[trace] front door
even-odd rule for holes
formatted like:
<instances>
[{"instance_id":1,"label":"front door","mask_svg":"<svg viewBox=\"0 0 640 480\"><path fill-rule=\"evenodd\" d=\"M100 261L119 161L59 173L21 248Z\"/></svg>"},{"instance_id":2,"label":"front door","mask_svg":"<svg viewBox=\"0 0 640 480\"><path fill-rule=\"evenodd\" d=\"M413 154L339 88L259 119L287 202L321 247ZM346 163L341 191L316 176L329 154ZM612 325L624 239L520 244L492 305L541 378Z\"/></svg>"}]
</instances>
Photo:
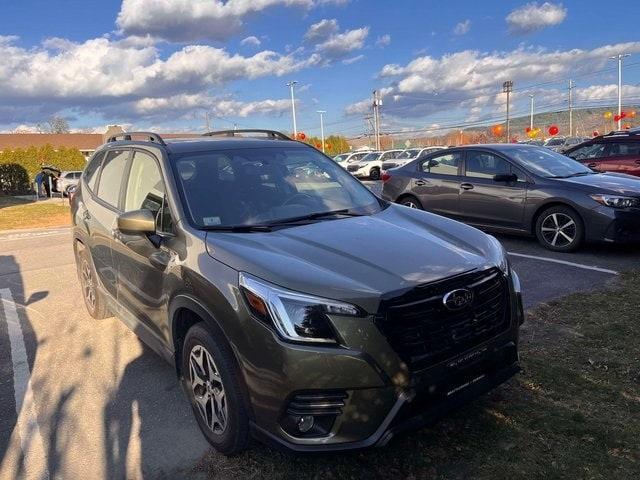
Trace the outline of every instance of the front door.
<instances>
[{"instance_id":1,"label":"front door","mask_svg":"<svg viewBox=\"0 0 640 480\"><path fill-rule=\"evenodd\" d=\"M460 218L468 223L506 228L521 229L523 225L524 212L527 190L527 180L525 174L506 160L492 153L478 150L468 150L466 154L464 179L460 186ZM517 179L512 181L496 180L496 175L512 175L516 175Z\"/></svg>"},{"instance_id":2,"label":"front door","mask_svg":"<svg viewBox=\"0 0 640 480\"><path fill-rule=\"evenodd\" d=\"M461 174L462 160L462 152L451 152L432 155L418 162L418 168L411 181L411 192L417 196L425 210L456 218L459 214L459 196L460 184L463 178Z\"/></svg>"},{"instance_id":3,"label":"front door","mask_svg":"<svg viewBox=\"0 0 640 480\"><path fill-rule=\"evenodd\" d=\"M172 254L161 237L171 228L169 211L165 204L165 186L159 165L155 157L145 152L135 151L133 157L128 177L126 178L123 205L123 211L127 212L145 209L151 211L156 218L158 234L149 236L141 234L128 234L118 231L114 232L113 251L118 277L118 303L124 307L158 339L167 344L169 343L169 333L167 327L166 299L163 294L167 266Z\"/></svg>"}]
</instances>

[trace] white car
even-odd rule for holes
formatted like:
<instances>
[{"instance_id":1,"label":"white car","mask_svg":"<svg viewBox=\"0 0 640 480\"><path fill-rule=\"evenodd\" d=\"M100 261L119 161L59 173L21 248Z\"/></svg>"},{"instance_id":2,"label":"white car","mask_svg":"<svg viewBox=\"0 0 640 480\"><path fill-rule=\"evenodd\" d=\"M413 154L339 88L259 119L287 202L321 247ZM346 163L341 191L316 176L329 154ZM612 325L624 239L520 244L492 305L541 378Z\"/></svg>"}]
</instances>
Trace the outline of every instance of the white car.
<instances>
[{"instance_id":1,"label":"white car","mask_svg":"<svg viewBox=\"0 0 640 480\"><path fill-rule=\"evenodd\" d=\"M436 151L445 149L448 147L440 146L429 146L431 147L416 148L408 149L403 151L399 156L392 160L386 161L382 164L382 169L383 171L398 167L403 166L413 160L427 154L432 153Z\"/></svg>"},{"instance_id":2,"label":"white car","mask_svg":"<svg viewBox=\"0 0 640 480\"><path fill-rule=\"evenodd\" d=\"M333 159L336 163L346 169L348 164L360 160L366 156L370 152L365 151L363 152L349 152L337 155Z\"/></svg>"},{"instance_id":3,"label":"white car","mask_svg":"<svg viewBox=\"0 0 640 480\"><path fill-rule=\"evenodd\" d=\"M368 178L371 180L379 180L381 177L382 166L383 162L394 159L404 151L399 149L397 150L379 151L371 152L359 161L348 164L347 171L358 178Z\"/></svg>"}]
</instances>

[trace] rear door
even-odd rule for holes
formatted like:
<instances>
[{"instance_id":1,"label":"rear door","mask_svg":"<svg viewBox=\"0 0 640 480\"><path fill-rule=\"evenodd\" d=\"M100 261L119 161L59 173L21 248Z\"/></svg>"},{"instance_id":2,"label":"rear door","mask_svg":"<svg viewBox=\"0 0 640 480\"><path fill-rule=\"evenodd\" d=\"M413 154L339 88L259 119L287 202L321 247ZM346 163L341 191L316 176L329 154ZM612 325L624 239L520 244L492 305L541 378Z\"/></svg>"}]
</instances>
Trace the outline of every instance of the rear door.
<instances>
[{"instance_id":1,"label":"rear door","mask_svg":"<svg viewBox=\"0 0 640 480\"><path fill-rule=\"evenodd\" d=\"M90 187L94 193L84 196L85 208L79 214L88 234L88 248L91 254L98 278L105 289L115 300L117 296L117 277L112 252L112 234L116 225L116 219L120 212L120 208L122 189L122 181L127 165L131 151L127 149L115 149L106 151L100 172L94 183L93 176L90 180Z\"/></svg>"},{"instance_id":2,"label":"rear door","mask_svg":"<svg viewBox=\"0 0 640 480\"><path fill-rule=\"evenodd\" d=\"M628 174L640 176L640 141L620 140L608 143L607 157L601 160L600 165L600 169L604 171Z\"/></svg>"},{"instance_id":3,"label":"rear door","mask_svg":"<svg viewBox=\"0 0 640 480\"><path fill-rule=\"evenodd\" d=\"M114 234L113 247L114 261L117 269L118 285L118 302L133 314L133 323L140 322L165 344L169 341L166 318L166 302L163 296L167 265L173 254L161 236L172 237L172 223L165 196L165 186L158 160L149 153L136 150L133 155L128 175L125 175L122 211L127 212L145 209L151 211L156 218L157 234L150 236L141 234L129 235L116 230ZM135 329L137 325L130 325Z\"/></svg>"},{"instance_id":4,"label":"rear door","mask_svg":"<svg viewBox=\"0 0 640 480\"><path fill-rule=\"evenodd\" d=\"M425 209L432 212L452 217L456 217L460 214L459 201L460 184L463 179L461 170L463 156L462 152L457 151L432 155L417 162L418 168L411 181L411 192L418 198Z\"/></svg>"},{"instance_id":5,"label":"rear door","mask_svg":"<svg viewBox=\"0 0 640 480\"><path fill-rule=\"evenodd\" d=\"M464 180L460 186L460 218L466 222L478 225L494 226L501 228L518 229L522 228L527 191L527 177L522 171L503 158L493 153L479 150L467 150L465 160L465 173ZM493 179L497 175L510 175L514 174L519 178L515 181L497 181Z\"/></svg>"},{"instance_id":6,"label":"rear door","mask_svg":"<svg viewBox=\"0 0 640 480\"><path fill-rule=\"evenodd\" d=\"M597 141L580 147L566 153L567 156L584 164L590 168L595 170L599 170L602 168L601 163L606 158L607 152L607 143L599 141Z\"/></svg>"}]
</instances>

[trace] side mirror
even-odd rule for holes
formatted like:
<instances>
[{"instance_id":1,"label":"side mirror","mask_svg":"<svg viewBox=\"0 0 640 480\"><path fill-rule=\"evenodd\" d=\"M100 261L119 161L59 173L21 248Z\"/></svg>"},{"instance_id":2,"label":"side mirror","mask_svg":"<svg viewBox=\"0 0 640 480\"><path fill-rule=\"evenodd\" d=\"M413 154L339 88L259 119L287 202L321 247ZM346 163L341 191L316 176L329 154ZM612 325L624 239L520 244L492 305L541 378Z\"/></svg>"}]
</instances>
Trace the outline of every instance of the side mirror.
<instances>
[{"instance_id":1,"label":"side mirror","mask_svg":"<svg viewBox=\"0 0 640 480\"><path fill-rule=\"evenodd\" d=\"M117 217L117 227L122 233L129 234L152 234L156 232L156 224L154 215L150 210L144 209L123 213Z\"/></svg>"},{"instance_id":2,"label":"side mirror","mask_svg":"<svg viewBox=\"0 0 640 480\"><path fill-rule=\"evenodd\" d=\"M503 182L507 183L516 182L518 179L517 175L513 174L498 174L493 177L494 182Z\"/></svg>"}]
</instances>

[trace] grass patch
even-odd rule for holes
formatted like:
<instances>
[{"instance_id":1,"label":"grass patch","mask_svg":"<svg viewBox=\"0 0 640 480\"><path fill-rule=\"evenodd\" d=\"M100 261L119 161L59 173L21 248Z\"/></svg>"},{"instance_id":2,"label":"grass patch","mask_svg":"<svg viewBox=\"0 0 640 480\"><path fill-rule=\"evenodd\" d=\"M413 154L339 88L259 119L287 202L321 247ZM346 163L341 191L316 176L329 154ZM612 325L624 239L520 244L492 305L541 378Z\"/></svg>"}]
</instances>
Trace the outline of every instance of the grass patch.
<instances>
[{"instance_id":1,"label":"grass patch","mask_svg":"<svg viewBox=\"0 0 640 480\"><path fill-rule=\"evenodd\" d=\"M238 457L227 458L212 452L188 475L206 478L353 479L357 478L450 479L640 479L640 303L639 272L624 275L614 287L601 292L574 295L529 312L521 335L521 361L523 372L506 384L443 420L433 427L405 434L395 439L385 448L354 453L308 456L281 453L259 445Z\"/></svg>"},{"instance_id":2,"label":"grass patch","mask_svg":"<svg viewBox=\"0 0 640 480\"><path fill-rule=\"evenodd\" d=\"M71 225L70 210L67 200L63 202L59 199L41 200L37 202L29 200L13 197L0 197L0 230L54 227Z\"/></svg>"}]
</instances>

